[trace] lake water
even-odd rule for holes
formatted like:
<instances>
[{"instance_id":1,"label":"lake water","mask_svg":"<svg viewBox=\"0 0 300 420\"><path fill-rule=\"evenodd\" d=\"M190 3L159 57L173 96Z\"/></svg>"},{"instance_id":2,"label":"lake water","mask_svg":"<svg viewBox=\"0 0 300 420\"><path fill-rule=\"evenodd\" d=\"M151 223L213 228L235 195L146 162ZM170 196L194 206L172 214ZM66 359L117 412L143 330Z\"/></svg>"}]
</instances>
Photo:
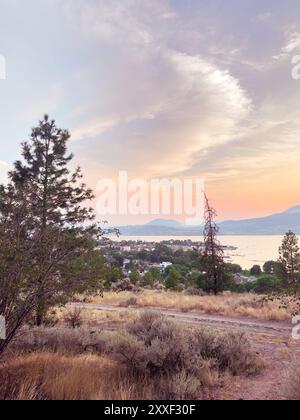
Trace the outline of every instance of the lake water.
<instances>
[{"instance_id":1,"label":"lake water","mask_svg":"<svg viewBox=\"0 0 300 420\"><path fill-rule=\"evenodd\" d=\"M232 246L237 248L237 250L230 250L226 251L226 257L228 257L228 261L241 265L244 269L248 269L257 264L262 266L268 260L278 260L278 251L284 236L220 236L219 239L222 245ZM166 237L150 237L152 236L144 237L133 237L121 236L119 240L142 240L148 242L160 242L166 240L179 240L190 239L195 242L204 240L202 236L196 237Z\"/></svg>"}]
</instances>

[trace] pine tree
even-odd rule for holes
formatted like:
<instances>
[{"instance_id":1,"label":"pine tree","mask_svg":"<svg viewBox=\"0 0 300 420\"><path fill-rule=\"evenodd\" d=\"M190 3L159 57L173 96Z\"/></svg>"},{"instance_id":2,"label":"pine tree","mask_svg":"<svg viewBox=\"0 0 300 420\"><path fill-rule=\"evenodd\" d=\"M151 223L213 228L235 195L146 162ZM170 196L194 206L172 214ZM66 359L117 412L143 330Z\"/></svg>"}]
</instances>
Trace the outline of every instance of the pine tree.
<instances>
[{"instance_id":1,"label":"pine tree","mask_svg":"<svg viewBox=\"0 0 300 420\"><path fill-rule=\"evenodd\" d=\"M92 199L93 195L91 190L87 188L85 184L81 183L82 175L79 167L72 174L68 167L74 156L67 153L67 143L71 137L68 131L56 128L55 120L50 121L47 115L40 121L38 126L32 129L30 141L22 144L22 153L23 161L17 161L14 166L14 170L10 172L10 177L14 185L21 187L25 185L30 186L28 199L32 204L32 213L36 219L36 223L42 232L48 226L77 226L81 224L94 219L94 214L93 210L82 205L83 203Z\"/></svg>"},{"instance_id":2,"label":"pine tree","mask_svg":"<svg viewBox=\"0 0 300 420\"><path fill-rule=\"evenodd\" d=\"M79 167L73 172L68 168L74 156L67 153L67 144L70 138L69 131L58 129L54 121L45 116L32 131L30 140L22 144L22 161L17 161L14 166L14 170L9 173L12 186L16 191L26 191L27 210L31 220L31 228L38 243L36 250L35 260L39 266L46 265L53 254L57 255L58 250L66 255L69 253L69 262L62 257L64 261L64 268L61 264L59 274L49 275L48 282L56 283L62 289L69 290L76 285L70 284L70 273L79 270L86 252L91 253L95 244L95 239L100 232L93 222L95 216L93 210L83 205L94 197L91 190L81 181L82 175ZM36 319L37 325L41 325L49 305L54 304L49 297L45 298L41 290L39 302L37 304L37 315ZM77 258L76 263L72 258L76 253ZM48 289L49 284L43 286ZM87 267L86 273L90 272Z\"/></svg>"},{"instance_id":3,"label":"pine tree","mask_svg":"<svg viewBox=\"0 0 300 420\"><path fill-rule=\"evenodd\" d=\"M295 289L299 285L300 277L300 253L298 237L292 232L290 230L285 236L279 249L279 262L282 264L286 286L290 286Z\"/></svg>"}]
</instances>

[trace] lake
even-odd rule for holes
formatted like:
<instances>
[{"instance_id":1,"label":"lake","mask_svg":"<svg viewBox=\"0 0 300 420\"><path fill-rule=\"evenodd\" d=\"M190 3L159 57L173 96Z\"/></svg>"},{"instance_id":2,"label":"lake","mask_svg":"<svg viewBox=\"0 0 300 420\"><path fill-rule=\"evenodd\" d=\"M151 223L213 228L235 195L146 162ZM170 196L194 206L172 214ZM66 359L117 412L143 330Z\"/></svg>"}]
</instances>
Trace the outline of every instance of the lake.
<instances>
[{"instance_id":1,"label":"lake","mask_svg":"<svg viewBox=\"0 0 300 420\"><path fill-rule=\"evenodd\" d=\"M226 257L228 257L228 261L241 265L243 269L248 269L257 264L262 266L268 260L278 260L278 250L282 242L283 236L220 236L219 239L222 245L232 246L237 248L237 250L230 250L226 251ZM121 236L118 240L142 240L148 242L160 242L166 240L181 240L190 239L193 241L203 241L203 236L195 237L186 237L182 236L178 237L166 236L155 237L149 236L145 237Z\"/></svg>"}]
</instances>

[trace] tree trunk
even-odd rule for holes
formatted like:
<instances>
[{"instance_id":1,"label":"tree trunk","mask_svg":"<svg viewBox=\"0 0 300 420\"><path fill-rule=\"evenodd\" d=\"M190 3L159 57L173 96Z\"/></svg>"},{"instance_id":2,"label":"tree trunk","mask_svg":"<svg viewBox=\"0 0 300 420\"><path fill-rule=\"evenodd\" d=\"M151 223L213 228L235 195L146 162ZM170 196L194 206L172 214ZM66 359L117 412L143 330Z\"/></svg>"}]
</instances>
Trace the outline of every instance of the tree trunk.
<instances>
[{"instance_id":1,"label":"tree trunk","mask_svg":"<svg viewBox=\"0 0 300 420\"><path fill-rule=\"evenodd\" d=\"M36 325L37 327L41 327L43 325L46 312L45 306L43 298L39 298L39 302L36 311Z\"/></svg>"}]
</instances>

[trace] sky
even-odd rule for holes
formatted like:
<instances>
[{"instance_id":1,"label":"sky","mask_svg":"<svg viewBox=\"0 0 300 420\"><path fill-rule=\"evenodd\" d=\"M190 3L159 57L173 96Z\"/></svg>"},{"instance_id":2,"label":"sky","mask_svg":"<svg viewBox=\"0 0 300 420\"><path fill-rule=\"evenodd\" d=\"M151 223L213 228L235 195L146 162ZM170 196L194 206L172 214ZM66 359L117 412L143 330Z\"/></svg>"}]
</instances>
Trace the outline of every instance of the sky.
<instances>
[{"instance_id":1,"label":"sky","mask_svg":"<svg viewBox=\"0 0 300 420\"><path fill-rule=\"evenodd\" d=\"M4 182L10 165L20 156L20 143L28 138L31 129L46 112L61 126L72 132L70 148L75 153L75 162L81 166L89 185L95 189L99 179L105 177L116 179L119 171L126 170L131 178L174 177L204 179L208 194L222 219L239 219L267 215L300 204L299 180L300 164L300 81L292 78L292 58L300 54L300 2L295 0L113 0L0 0L0 54L6 63L6 80L0 80L0 182ZM147 217L122 217L117 221L123 224L151 220L151 215Z\"/></svg>"}]
</instances>

